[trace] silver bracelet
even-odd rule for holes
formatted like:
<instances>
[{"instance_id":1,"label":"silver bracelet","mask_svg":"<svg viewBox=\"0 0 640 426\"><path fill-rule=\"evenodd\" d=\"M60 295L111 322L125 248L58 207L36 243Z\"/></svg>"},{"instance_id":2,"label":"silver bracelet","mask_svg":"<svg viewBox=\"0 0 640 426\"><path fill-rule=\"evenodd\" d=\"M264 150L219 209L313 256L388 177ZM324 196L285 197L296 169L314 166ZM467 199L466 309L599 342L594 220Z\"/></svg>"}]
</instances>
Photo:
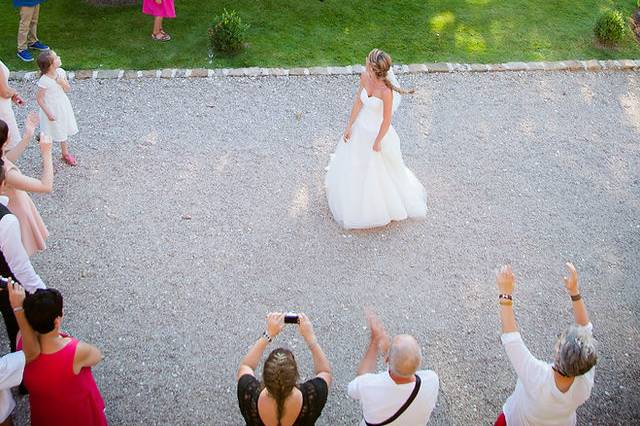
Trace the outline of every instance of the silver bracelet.
<instances>
[{"instance_id":1,"label":"silver bracelet","mask_svg":"<svg viewBox=\"0 0 640 426\"><path fill-rule=\"evenodd\" d=\"M272 343L273 339L273 337L269 335L266 331L264 331L261 337L265 339L268 343Z\"/></svg>"}]
</instances>

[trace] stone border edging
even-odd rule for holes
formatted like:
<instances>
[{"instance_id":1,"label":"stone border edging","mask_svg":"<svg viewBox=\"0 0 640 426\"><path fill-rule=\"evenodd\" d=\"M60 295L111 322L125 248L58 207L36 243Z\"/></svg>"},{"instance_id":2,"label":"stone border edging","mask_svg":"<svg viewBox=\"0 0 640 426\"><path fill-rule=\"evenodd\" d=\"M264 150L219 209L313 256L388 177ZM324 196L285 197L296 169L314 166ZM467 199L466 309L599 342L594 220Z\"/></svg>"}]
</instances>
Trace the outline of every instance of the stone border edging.
<instances>
[{"instance_id":1,"label":"stone border edging","mask_svg":"<svg viewBox=\"0 0 640 426\"><path fill-rule=\"evenodd\" d=\"M128 80L146 78L196 78L219 77L253 77L272 76L345 75L360 74L365 68L361 65L351 65L353 66L301 67L288 69L284 68L262 68L258 67L244 68L228 68L208 69L204 68L190 69L170 69L135 71L131 70L81 70L68 72L69 80L104 79L124 79ZM428 63L421 64L394 65L394 69L397 74L418 73L490 72L517 71L597 71L608 70L619 71L640 70L640 60L622 59L624 60L591 60L581 61L577 60L546 62L512 62L496 64ZM10 72L10 79L15 81L24 80L28 81L37 79L39 71L23 72Z\"/></svg>"}]
</instances>

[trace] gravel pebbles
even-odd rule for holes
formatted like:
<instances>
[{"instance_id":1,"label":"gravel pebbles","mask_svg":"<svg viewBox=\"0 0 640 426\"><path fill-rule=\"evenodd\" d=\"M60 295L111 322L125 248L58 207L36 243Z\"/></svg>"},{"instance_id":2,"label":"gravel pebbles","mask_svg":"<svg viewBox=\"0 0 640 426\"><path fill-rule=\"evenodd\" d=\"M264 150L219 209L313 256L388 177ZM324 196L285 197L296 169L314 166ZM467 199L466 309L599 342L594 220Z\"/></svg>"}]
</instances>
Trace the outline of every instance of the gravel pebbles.
<instances>
[{"instance_id":1,"label":"gravel pebbles","mask_svg":"<svg viewBox=\"0 0 640 426\"><path fill-rule=\"evenodd\" d=\"M305 311L313 321L317 335L333 365L335 381L319 425L358 424L360 407L346 396L346 386L367 346L362 306L374 305L391 333L412 333L424 347L425 366L439 373L442 391L431 423L463 425L492 423L516 381L500 343L497 299L493 271L500 262L512 261L518 280L514 303L524 339L535 356L550 360L556 334L571 322L570 303L562 287L563 262L575 262L600 345L600 358L592 398L578 412L579 424L636 422L640 416L639 296L640 268L640 79L636 72L508 73L402 75L401 84L419 91L404 101L394 119L406 162L428 189L428 219L401 222L373 231L344 232L331 218L323 189L324 168L345 125L357 83L357 76L233 78L75 82L70 96L81 132L72 141L80 166L64 167L55 149L55 193L33 197L51 233L48 250L32 259L47 285L61 289L65 297L65 328L75 336L99 345L107 358L93 371L106 401L108 418L113 425L190 424L241 425L233 378L240 358L263 330L265 313L272 310ZM288 326L275 343L294 348L305 377L313 374L309 354L294 328ZM18 164L26 174L37 175L41 167L35 142ZM15 83L34 108L34 83ZM24 398L15 415L16 424L26 424Z\"/></svg>"}]
</instances>

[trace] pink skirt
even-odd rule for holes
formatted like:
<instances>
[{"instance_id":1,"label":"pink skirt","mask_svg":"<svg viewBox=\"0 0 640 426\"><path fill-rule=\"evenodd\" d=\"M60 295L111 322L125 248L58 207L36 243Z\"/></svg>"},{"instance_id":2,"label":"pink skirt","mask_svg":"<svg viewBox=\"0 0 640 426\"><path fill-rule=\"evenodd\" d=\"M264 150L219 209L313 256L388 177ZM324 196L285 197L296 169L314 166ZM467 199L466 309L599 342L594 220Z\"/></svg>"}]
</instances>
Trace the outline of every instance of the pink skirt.
<instances>
[{"instance_id":1,"label":"pink skirt","mask_svg":"<svg viewBox=\"0 0 640 426\"><path fill-rule=\"evenodd\" d=\"M49 234L47 229L35 205L30 197L26 192L12 188L6 188L6 192L9 197L8 209L18 218L21 234L22 243L28 255L31 256L36 252L45 250L46 246L45 241Z\"/></svg>"},{"instance_id":2,"label":"pink skirt","mask_svg":"<svg viewBox=\"0 0 640 426\"><path fill-rule=\"evenodd\" d=\"M162 0L162 4L157 4L155 0L143 0L143 13L149 15L166 18L174 18L176 17L174 4L174 0Z\"/></svg>"}]
</instances>

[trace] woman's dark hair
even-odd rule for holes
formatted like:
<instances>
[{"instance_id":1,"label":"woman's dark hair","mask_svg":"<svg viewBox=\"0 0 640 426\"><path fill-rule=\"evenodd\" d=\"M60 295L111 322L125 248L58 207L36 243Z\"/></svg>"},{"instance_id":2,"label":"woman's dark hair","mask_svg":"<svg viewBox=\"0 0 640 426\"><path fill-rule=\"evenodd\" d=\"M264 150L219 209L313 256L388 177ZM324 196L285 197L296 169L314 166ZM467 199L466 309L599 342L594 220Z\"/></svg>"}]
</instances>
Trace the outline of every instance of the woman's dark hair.
<instances>
[{"instance_id":1,"label":"woman's dark hair","mask_svg":"<svg viewBox=\"0 0 640 426\"><path fill-rule=\"evenodd\" d=\"M6 122L0 119L0 153L8 139L9 128Z\"/></svg>"},{"instance_id":2,"label":"woman's dark hair","mask_svg":"<svg viewBox=\"0 0 640 426\"><path fill-rule=\"evenodd\" d=\"M4 161L1 157L0 160L0 186L3 184L6 176L5 174Z\"/></svg>"},{"instance_id":3,"label":"woman's dark hair","mask_svg":"<svg viewBox=\"0 0 640 426\"><path fill-rule=\"evenodd\" d=\"M54 58L53 51L48 50L43 52L39 55L37 60L37 64L42 74L46 74L54 62Z\"/></svg>"},{"instance_id":4,"label":"woman's dark hair","mask_svg":"<svg viewBox=\"0 0 640 426\"><path fill-rule=\"evenodd\" d=\"M292 352L284 348L277 348L270 353L264 364L263 371L263 382L270 396L276 400L277 410L278 425L280 425L280 420L284 415L284 403L296 385L299 377L296 361Z\"/></svg>"},{"instance_id":5,"label":"woman's dark hair","mask_svg":"<svg viewBox=\"0 0 640 426\"><path fill-rule=\"evenodd\" d=\"M39 289L34 293L25 299L23 305L24 310L27 321L36 332L43 334L51 332L55 327L55 320L63 315L63 298L61 294L58 290L51 288Z\"/></svg>"}]
</instances>

